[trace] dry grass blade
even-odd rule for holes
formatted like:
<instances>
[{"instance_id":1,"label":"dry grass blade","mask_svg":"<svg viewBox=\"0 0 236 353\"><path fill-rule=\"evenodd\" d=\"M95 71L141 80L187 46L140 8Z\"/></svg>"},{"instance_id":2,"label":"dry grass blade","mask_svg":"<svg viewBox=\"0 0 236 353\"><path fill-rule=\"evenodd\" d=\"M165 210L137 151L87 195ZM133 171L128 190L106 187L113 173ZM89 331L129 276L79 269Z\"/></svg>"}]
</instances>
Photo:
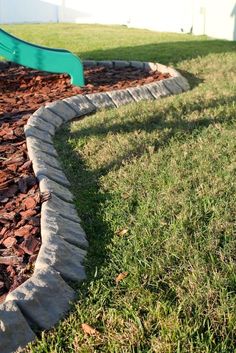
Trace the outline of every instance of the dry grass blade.
<instances>
[{"instance_id":1,"label":"dry grass blade","mask_svg":"<svg viewBox=\"0 0 236 353\"><path fill-rule=\"evenodd\" d=\"M128 276L128 272L124 272L120 273L116 278L115 281L117 285Z\"/></svg>"},{"instance_id":2,"label":"dry grass blade","mask_svg":"<svg viewBox=\"0 0 236 353\"><path fill-rule=\"evenodd\" d=\"M122 235L123 237L126 233L127 235L128 229L120 229L122 230L118 230L116 233L117 235L122 237Z\"/></svg>"},{"instance_id":3,"label":"dry grass blade","mask_svg":"<svg viewBox=\"0 0 236 353\"><path fill-rule=\"evenodd\" d=\"M84 322L81 326L84 333L91 336L98 336L101 334L98 331L89 325L85 323Z\"/></svg>"}]
</instances>

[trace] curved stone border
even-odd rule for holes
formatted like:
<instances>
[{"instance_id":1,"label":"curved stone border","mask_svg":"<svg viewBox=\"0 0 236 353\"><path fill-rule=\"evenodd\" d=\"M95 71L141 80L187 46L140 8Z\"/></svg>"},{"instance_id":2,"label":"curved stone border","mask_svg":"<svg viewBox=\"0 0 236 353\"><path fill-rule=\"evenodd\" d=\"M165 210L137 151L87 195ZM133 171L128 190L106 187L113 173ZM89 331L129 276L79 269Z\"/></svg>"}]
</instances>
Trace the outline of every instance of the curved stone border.
<instances>
[{"instance_id":1,"label":"curved stone border","mask_svg":"<svg viewBox=\"0 0 236 353\"><path fill-rule=\"evenodd\" d=\"M69 304L75 297L75 291L65 282L70 280L75 281L83 281L86 277L83 263L88 245L85 233L80 224L80 219L77 214L73 201L73 196L68 189L70 183L63 172L57 159L58 155L53 145L53 137L56 130L63 124L74 118L83 116L104 108L115 108L133 102L157 99L189 90L189 85L186 79L174 69L163 65L146 62L130 61L84 61L84 66L91 67L100 66L120 68L127 67L141 68L147 71L157 70L163 73L169 73L172 77L162 81L158 81L138 87L93 94L79 95L56 101L38 109L29 119L25 127L25 133L29 157L32 162L34 172L39 181L40 192L50 191L52 197L42 204L41 219L41 230L42 244L36 261L34 275L16 289L7 295L5 302L0 307L0 353L11 353L17 349L22 348L36 337L33 331L49 329L57 323L69 309ZM1 64L5 66L10 64Z\"/></svg>"}]
</instances>

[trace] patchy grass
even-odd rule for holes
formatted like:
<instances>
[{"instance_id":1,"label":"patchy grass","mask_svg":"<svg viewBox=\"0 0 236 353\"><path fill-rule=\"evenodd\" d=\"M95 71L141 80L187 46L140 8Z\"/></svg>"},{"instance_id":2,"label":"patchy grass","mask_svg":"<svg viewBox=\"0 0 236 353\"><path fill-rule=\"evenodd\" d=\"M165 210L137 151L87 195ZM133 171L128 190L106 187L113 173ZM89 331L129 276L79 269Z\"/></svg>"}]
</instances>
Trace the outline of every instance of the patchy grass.
<instances>
[{"instance_id":1,"label":"patchy grass","mask_svg":"<svg viewBox=\"0 0 236 353\"><path fill-rule=\"evenodd\" d=\"M37 41L43 44L59 43L55 39L56 33L60 41L83 56L97 59L120 58L151 60L175 64L191 81L192 91L155 102L145 102L98 113L65 126L58 132L55 142L66 173L71 182L77 208L90 242L87 264L88 281L76 286L77 300L68 316L55 329L43 334L36 343L28 347L28 352L73 353L101 352L184 353L226 353L235 352L236 329L236 280L235 233L236 115L235 110L236 62L235 43L185 35L165 34L119 27L63 25L9 27L14 33L25 34L25 39L30 39L33 32L37 31ZM88 323L101 334L93 336L83 334L81 323ZM118 284L114 283L117 275L125 271L129 274ZM50 35L47 40L46 28L50 28Z\"/></svg>"}]
</instances>

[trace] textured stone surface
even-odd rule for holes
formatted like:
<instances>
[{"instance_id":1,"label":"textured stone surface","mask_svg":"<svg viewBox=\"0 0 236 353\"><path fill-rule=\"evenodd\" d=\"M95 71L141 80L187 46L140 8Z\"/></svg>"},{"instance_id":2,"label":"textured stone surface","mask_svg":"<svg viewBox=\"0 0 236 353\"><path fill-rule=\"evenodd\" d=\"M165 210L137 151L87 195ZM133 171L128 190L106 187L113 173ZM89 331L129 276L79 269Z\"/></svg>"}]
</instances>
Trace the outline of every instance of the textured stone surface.
<instances>
[{"instance_id":1,"label":"textured stone surface","mask_svg":"<svg viewBox=\"0 0 236 353\"><path fill-rule=\"evenodd\" d=\"M188 81L182 76L176 76L175 78L175 82L185 91L189 90L190 88Z\"/></svg>"},{"instance_id":2,"label":"textured stone surface","mask_svg":"<svg viewBox=\"0 0 236 353\"><path fill-rule=\"evenodd\" d=\"M92 102L92 103L97 109L108 108L114 108L116 107L112 100L111 99L108 95L107 93L96 93L94 94L89 94L85 96Z\"/></svg>"},{"instance_id":3,"label":"textured stone surface","mask_svg":"<svg viewBox=\"0 0 236 353\"><path fill-rule=\"evenodd\" d=\"M153 100L154 98L148 89L144 86L139 86L141 87L137 87L129 88L128 90L131 95L132 95L135 100L135 101L146 100Z\"/></svg>"},{"instance_id":4,"label":"textured stone surface","mask_svg":"<svg viewBox=\"0 0 236 353\"><path fill-rule=\"evenodd\" d=\"M59 216L50 215L50 212L42 212L41 219L41 231L42 241L44 242L49 236L53 236L57 238L59 236L69 243L82 248L86 249L88 246L88 242L86 238L86 235L80 224L73 222L69 220L66 220Z\"/></svg>"},{"instance_id":5,"label":"textured stone surface","mask_svg":"<svg viewBox=\"0 0 236 353\"><path fill-rule=\"evenodd\" d=\"M96 111L96 107L88 100L86 96L81 95L77 95L70 98L64 99L64 101L68 103L76 112L76 117L79 117L84 115L89 114Z\"/></svg>"},{"instance_id":6,"label":"textured stone surface","mask_svg":"<svg viewBox=\"0 0 236 353\"><path fill-rule=\"evenodd\" d=\"M64 120L56 114L45 107L42 107L36 111L33 115L36 116L38 116L45 121L55 126L55 128L57 128L61 126L63 124Z\"/></svg>"},{"instance_id":7,"label":"textured stone surface","mask_svg":"<svg viewBox=\"0 0 236 353\"><path fill-rule=\"evenodd\" d=\"M144 70L148 72L151 71L156 71L157 69L157 65L155 63L149 62L145 62L143 63L144 65Z\"/></svg>"},{"instance_id":8,"label":"textured stone surface","mask_svg":"<svg viewBox=\"0 0 236 353\"><path fill-rule=\"evenodd\" d=\"M157 66L157 70L162 73L169 73L169 68L166 66L162 64L158 63L156 63Z\"/></svg>"},{"instance_id":9,"label":"textured stone surface","mask_svg":"<svg viewBox=\"0 0 236 353\"><path fill-rule=\"evenodd\" d=\"M62 170L56 169L50 166L43 161L35 158L33 162L33 169L36 177L40 180L41 175L42 176L46 176L64 186L70 186L70 183L66 177Z\"/></svg>"},{"instance_id":10,"label":"textured stone surface","mask_svg":"<svg viewBox=\"0 0 236 353\"><path fill-rule=\"evenodd\" d=\"M174 77L181 76L181 75L178 71L171 67L166 67L165 71L166 69L166 73L167 72L172 76L170 77ZM160 64L157 64L157 67L160 67ZM164 70L163 67L162 70ZM164 67L163 64L162 66Z\"/></svg>"},{"instance_id":11,"label":"textured stone surface","mask_svg":"<svg viewBox=\"0 0 236 353\"><path fill-rule=\"evenodd\" d=\"M129 90L116 90L118 91L114 91L108 92L108 94L111 98L114 103L117 107L128 104L136 101L134 99L131 95L128 91Z\"/></svg>"},{"instance_id":12,"label":"textured stone surface","mask_svg":"<svg viewBox=\"0 0 236 353\"><path fill-rule=\"evenodd\" d=\"M74 197L67 187L65 187L58 183L45 176L40 176L39 181L39 187L41 192L45 192L49 191L50 193L54 194L61 199L67 202L73 203L72 202L74 201Z\"/></svg>"},{"instance_id":13,"label":"textured stone surface","mask_svg":"<svg viewBox=\"0 0 236 353\"><path fill-rule=\"evenodd\" d=\"M169 96L171 94L163 84L162 82L157 82L149 84L148 84L143 87L149 88L148 89L155 98L158 99L162 97Z\"/></svg>"},{"instance_id":14,"label":"textured stone surface","mask_svg":"<svg viewBox=\"0 0 236 353\"><path fill-rule=\"evenodd\" d=\"M114 60L113 63L115 68L123 68L128 67L130 66L130 62L128 61L118 60Z\"/></svg>"},{"instance_id":15,"label":"textured stone surface","mask_svg":"<svg viewBox=\"0 0 236 353\"><path fill-rule=\"evenodd\" d=\"M58 212L58 210L54 209L52 209L51 204L52 203L46 204L45 202L42 206L42 212L46 212L49 217L57 217L61 218L61 219L65 224L68 221L72 221L74 223L81 223L81 219L80 218L77 214L77 212L72 218L72 219L65 216L66 215L62 213L64 212ZM55 195L54 193L53 196Z\"/></svg>"},{"instance_id":16,"label":"textured stone surface","mask_svg":"<svg viewBox=\"0 0 236 353\"><path fill-rule=\"evenodd\" d=\"M82 264L84 260L86 255L86 251L79 248L67 242L61 237L48 234L45 238L41 246L35 265L35 270L41 270L47 268L47 266L51 266L57 271L59 272L63 279L67 280L78 281L84 280L86 277L85 270L83 264Z\"/></svg>"},{"instance_id":17,"label":"textured stone surface","mask_svg":"<svg viewBox=\"0 0 236 353\"><path fill-rule=\"evenodd\" d=\"M34 163L35 160L39 160L54 168L61 170L62 169L60 164L57 158L50 155L38 149L32 148L33 147L29 148L28 153L30 160Z\"/></svg>"},{"instance_id":18,"label":"textured stone surface","mask_svg":"<svg viewBox=\"0 0 236 353\"><path fill-rule=\"evenodd\" d=\"M139 69L144 69L144 63L139 61L131 61L130 64L132 67Z\"/></svg>"},{"instance_id":19,"label":"textured stone surface","mask_svg":"<svg viewBox=\"0 0 236 353\"><path fill-rule=\"evenodd\" d=\"M102 61L98 61L97 64L98 66L102 66L110 68L114 67L113 66L113 62L108 60L104 60Z\"/></svg>"},{"instance_id":20,"label":"textured stone surface","mask_svg":"<svg viewBox=\"0 0 236 353\"><path fill-rule=\"evenodd\" d=\"M66 218L74 222L76 222L80 223L80 219L77 214L77 212L74 205L64 201L57 197L56 195L52 194L50 199L42 204L42 212L47 211L52 211L56 213L54 214L58 214L64 218L66 223Z\"/></svg>"},{"instance_id":21,"label":"textured stone surface","mask_svg":"<svg viewBox=\"0 0 236 353\"><path fill-rule=\"evenodd\" d=\"M62 100L60 101L56 101L47 105L46 107L50 110L56 114L64 120L64 122L66 122L76 117L76 111Z\"/></svg>"},{"instance_id":22,"label":"textured stone surface","mask_svg":"<svg viewBox=\"0 0 236 353\"><path fill-rule=\"evenodd\" d=\"M7 297L6 301L14 301L33 326L36 326L42 329L48 329L57 323L64 315L68 310L70 306L70 302L75 298L75 294L71 287L69 287L55 270L46 265L42 269L38 270L36 269L33 276L12 292Z\"/></svg>"},{"instance_id":23,"label":"textured stone surface","mask_svg":"<svg viewBox=\"0 0 236 353\"><path fill-rule=\"evenodd\" d=\"M41 116L36 115L32 115L29 119L27 123L27 125L33 126L40 129L41 130L48 132L49 134L53 136L55 133L55 126L48 122L47 122L40 117Z\"/></svg>"},{"instance_id":24,"label":"textured stone surface","mask_svg":"<svg viewBox=\"0 0 236 353\"><path fill-rule=\"evenodd\" d=\"M20 310L15 302L9 301L0 305L0 353L13 353L18 349L22 349L30 342L37 338L36 337L27 322Z\"/></svg>"},{"instance_id":25,"label":"textured stone surface","mask_svg":"<svg viewBox=\"0 0 236 353\"><path fill-rule=\"evenodd\" d=\"M42 142L41 140L35 137L31 136L26 138L28 153L30 149L34 149L41 150L41 151L46 153L49 155L56 157L58 157L58 155L53 145L46 143Z\"/></svg>"},{"instance_id":26,"label":"textured stone surface","mask_svg":"<svg viewBox=\"0 0 236 353\"><path fill-rule=\"evenodd\" d=\"M1 70L6 68L10 66L10 62L4 61L0 61L0 68Z\"/></svg>"},{"instance_id":27,"label":"textured stone surface","mask_svg":"<svg viewBox=\"0 0 236 353\"><path fill-rule=\"evenodd\" d=\"M93 60L84 60L83 63L84 67L96 67L97 66L97 62Z\"/></svg>"},{"instance_id":28,"label":"textured stone surface","mask_svg":"<svg viewBox=\"0 0 236 353\"><path fill-rule=\"evenodd\" d=\"M52 144L52 137L49 133L40 130L35 127L29 125L25 125L24 128L25 136L27 137L32 136L37 138L47 143Z\"/></svg>"},{"instance_id":29,"label":"textured stone surface","mask_svg":"<svg viewBox=\"0 0 236 353\"><path fill-rule=\"evenodd\" d=\"M163 80L163 83L171 93L175 94L182 93L183 91L183 89L177 84L175 80L177 79L175 78L170 78L166 80Z\"/></svg>"}]
</instances>

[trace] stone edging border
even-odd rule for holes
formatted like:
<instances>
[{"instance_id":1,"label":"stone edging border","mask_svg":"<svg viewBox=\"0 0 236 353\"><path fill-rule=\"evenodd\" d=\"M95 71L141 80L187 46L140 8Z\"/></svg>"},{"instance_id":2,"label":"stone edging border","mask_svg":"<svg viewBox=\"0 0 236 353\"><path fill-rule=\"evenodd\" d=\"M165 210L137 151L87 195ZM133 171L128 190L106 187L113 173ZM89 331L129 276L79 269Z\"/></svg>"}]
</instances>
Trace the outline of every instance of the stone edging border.
<instances>
[{"instance_id":1,"label":"stone edging border","mask_svg":"<svg viewBox=\"0 0 236 353\"><path fill-rule=\"evenodd\" d=\"M67 189L70 184L63 172L57 159L58 155L53 145L53 137L57 128L76 117L81 117L104 108L114 108L142 100L152 100L183 92L190 89L188 82L179 72L172 68L156 63L133 61L98 61L88 60L83 62L85 67L105 66L119 68L130 67L139 68L149 71L157 70L163 73L169 73L171 78L132 88L107 92L73 96L65 99L56 101L40 108L30 117L25 127L26 140L29 157L32 162L34 172L39 181L40 192L50 191L52 197L42 204L41 219L41 230L42 244L36 261L34 274L24 283L7 295L5 302L0 305L0 353L12 353L21 349L36 338L34 331L49 329L57 323L69 309L70 304L75 298L75 292L65 281L83 281L86 277L83 263L88 245L85 233L80 224L80 219L73 203L73 194ZM5 66L2 62L0 68Z\"/></svg>"}]
</instances>

